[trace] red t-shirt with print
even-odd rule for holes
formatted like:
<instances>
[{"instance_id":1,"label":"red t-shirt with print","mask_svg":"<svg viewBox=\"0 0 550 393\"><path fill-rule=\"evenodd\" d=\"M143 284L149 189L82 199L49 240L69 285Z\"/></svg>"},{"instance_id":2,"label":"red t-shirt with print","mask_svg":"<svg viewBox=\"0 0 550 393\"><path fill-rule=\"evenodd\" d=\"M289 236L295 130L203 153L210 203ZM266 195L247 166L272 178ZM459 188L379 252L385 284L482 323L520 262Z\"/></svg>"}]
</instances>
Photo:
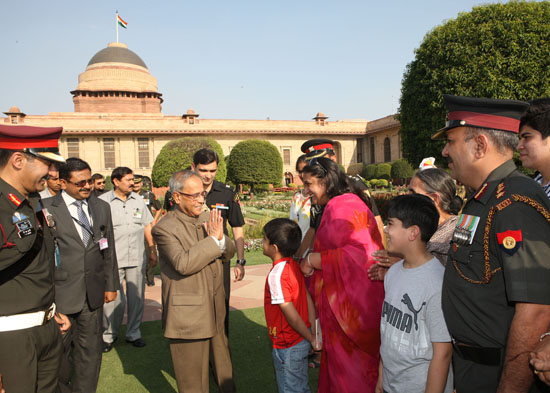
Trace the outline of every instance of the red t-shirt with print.
<instances>
[{"instance_id":1,"label":"red t-shirt with print","mask_svg":"<svg viewBox=\"0 0 550 393\"><path fill-rule=\"evenodd\" d=\"M265 286L264 307L266 321L269 335L273 343L273 348L288 348L294 346L304 338L289 325L279 305L291 301L308 328L311 326L308 316L308 310L306 286L304 277L297 262L291 258L284 258L273 262L273 265L267 277Z\"/></svg>"}]
</instances>

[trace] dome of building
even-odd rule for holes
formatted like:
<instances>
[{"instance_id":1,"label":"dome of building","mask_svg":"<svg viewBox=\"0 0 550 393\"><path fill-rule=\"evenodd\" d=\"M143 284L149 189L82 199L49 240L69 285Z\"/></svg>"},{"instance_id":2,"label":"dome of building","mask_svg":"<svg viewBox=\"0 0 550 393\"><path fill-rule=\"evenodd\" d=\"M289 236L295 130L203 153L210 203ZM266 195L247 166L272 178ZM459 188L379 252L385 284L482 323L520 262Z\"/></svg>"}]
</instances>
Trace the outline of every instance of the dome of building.
<instances>
[{"instance_id":1,"label":"dome of building","mask_svg":"<svg viewBox=\"0 0 550 393\"><path fill-rule=\"evenodd\" d=\"M79 75L77 88L71 92L75 106L75 111L80 112L160 112L160 105L162 101L161 95L158 91L156 78L152 76L143 60L123 43L109 43L107 47L96 53L89 62L84 72Z\"/></svg>"},{"instance_id":2,"label":"dome of building","mask_svg":"<svg viewBox=\"0 0 550 393\"><path fill-rule=\"evenodd\" d=\"M134 52L128 49L125 44L118 43L110 43L108 47L101 50L95 54L89 62L88 66L98 63L125 63L132 64L146 68L147 67L141 58Z\"/></svg>"}]
</instances>

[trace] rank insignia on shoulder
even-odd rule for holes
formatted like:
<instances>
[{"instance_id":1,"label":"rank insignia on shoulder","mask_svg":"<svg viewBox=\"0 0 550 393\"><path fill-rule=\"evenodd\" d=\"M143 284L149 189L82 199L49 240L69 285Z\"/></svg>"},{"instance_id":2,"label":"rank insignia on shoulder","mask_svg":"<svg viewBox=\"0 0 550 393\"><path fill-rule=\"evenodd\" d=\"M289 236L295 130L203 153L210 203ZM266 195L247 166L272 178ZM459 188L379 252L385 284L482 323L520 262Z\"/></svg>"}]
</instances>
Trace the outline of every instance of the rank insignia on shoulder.
<instances>
[{"instance_id":1,"label":"rank insignia on shoulder","mask_svg":"<svg viewBox=\"0 0 550 393\"><path fill-rule=\"evenodd\" d=\"M502 182L498 184L496 192L496 198L499 199L505 195L505 186L503 182Z\"/></svg>"},{"instance_id":2,"label":"rank insignia on shoulder","mask_svg":"<svg viewBox=\"0 0 550 393\"><path fill-rule=\"evenodd\" d=\"M501 249L509 255L513 255L517 251L521 245L522 241L522 230L508 230L508 231L497 233L497 240L499 245Z\"/></svg>"},{"instance_id":3,"label":"rank insignia on shoulder","mask_svg":"<svg viewBox=\"0 0 550 393\"><path fill-rule=\"evenodd\" d=\"M22 202L21 201L15 194L11 193L8 194L8 199L17 206L17 207L21 205Z\"/></svg>"},{"instance_id":4,"label":"rank insignia on shoulder","mask_svg":"<svg viewBox=\"0 0 550 393\"><path fill-rule=\"evenodd\" d=\"M234 202L239 202L239 194L237 193L235 193L234 198Z\"/></svg>"},{"instance_id":5,"label":"rank insignia on shoulder","mask_svg":"<svg viewBox=\"0 0 550 393\"><path fill-rule=\"evenodd\" d=\"M497 204L496 208L500 211L509 206L512 204L512 200L511 202L510 198L507 198L501 202L498 204Z\"/></svg>"},{"instance_id":6,"label":"rank insignia on shoulder","mask_svg":"<svg viewBox=\"0 0 550 393\"><path fill-rule=\"evenodd\" d=\"M489 184L490 183L484 183L477 193L474 195L474 199L478 200L478 199L482 198L481 197L485 192L486 191Z\"/></svg>"}]
</instances>

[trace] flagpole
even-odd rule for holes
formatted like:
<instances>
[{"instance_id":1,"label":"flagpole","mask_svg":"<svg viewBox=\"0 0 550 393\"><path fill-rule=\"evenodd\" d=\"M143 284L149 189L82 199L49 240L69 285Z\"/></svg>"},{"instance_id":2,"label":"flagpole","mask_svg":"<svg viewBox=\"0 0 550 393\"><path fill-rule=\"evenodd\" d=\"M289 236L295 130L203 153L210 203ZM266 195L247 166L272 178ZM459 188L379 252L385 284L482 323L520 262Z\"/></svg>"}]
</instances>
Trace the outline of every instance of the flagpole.
<instances>
[{"instance_id":1,"label":"flagpole","mask_svg":"<svg viewBox=\"0 0 550 393\"><path fill-rule=\"evenodd\" d=\"M116 11L115 21L116 27L116 41L118 44L119 40L118 23L118 11Z\"/></svg>"}]
</instances>

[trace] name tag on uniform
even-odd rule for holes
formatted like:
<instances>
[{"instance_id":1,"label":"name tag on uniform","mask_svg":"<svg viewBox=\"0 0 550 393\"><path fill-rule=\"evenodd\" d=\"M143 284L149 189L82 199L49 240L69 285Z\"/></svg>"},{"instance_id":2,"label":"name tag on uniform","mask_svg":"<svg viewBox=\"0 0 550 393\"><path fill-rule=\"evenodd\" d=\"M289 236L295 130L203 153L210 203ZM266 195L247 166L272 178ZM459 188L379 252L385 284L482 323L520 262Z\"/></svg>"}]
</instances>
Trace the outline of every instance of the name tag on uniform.
<instances>
[{"instance_id":1,"label":"name tag on uniform","mask_svg":"<svg viewBox=\"0 0 550 393\"><path fill-rule=\"evenodd\" d=\"M140 209L136 208L133 213L133 218L140 219L141 219L142 215L142 211Z\"/></svg>"},{"instance_id":2,"label":"name tag on uniform","mask_svg":"<svg viewBox=\"0 0 550 393\"><path fill-rule=\"evenodd\" d=\"M23 238L31 235L35 233L35 230L32 225L29 219L23 219L25 220L18 221L15 223L18 233L17 233L20 238Z\"/></svg>"},{"instance_id":3,"label":"name tag on uniform","mask_svg":"<svg viewBox=\"0 0 550 393\"><path fill-rule=\"evenodd\" d=\"M99 246L100 250L103 250L108 248L108 242L107 238L101 238L99 241Z\"/></svg>"}]
</instances>

